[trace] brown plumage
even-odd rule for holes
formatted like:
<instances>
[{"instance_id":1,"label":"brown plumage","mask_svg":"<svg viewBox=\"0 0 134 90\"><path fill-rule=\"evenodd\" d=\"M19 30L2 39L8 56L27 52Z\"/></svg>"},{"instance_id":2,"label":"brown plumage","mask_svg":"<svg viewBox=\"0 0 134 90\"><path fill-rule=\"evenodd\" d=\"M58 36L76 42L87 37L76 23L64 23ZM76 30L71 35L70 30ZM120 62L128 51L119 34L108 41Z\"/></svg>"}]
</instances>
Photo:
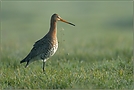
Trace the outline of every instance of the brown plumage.
<instances>
[{"instance_id":1,"label":"brown plumage","mask_svg":"<svg viewBox=\"0 0 134 90\"><path fill-rule=\"evenodd\" d=\"M56 23L57 21L61 21L69 24L75 26L75 25L62 19L59 15L55 14L53 14L51 18L50 29L48 33L41 39L36 42L35 43L33 46L33 47L29 54L21 61L20 62L20 63L27 62L26 66L24 67L26 67L30 64L28 63L34 61L39 60L43 60L43 71L45 71L45 63L46 61L49 57L54 55L57 50L58 46L57 33L57 27Z\"/></svg>"}]
</instances>

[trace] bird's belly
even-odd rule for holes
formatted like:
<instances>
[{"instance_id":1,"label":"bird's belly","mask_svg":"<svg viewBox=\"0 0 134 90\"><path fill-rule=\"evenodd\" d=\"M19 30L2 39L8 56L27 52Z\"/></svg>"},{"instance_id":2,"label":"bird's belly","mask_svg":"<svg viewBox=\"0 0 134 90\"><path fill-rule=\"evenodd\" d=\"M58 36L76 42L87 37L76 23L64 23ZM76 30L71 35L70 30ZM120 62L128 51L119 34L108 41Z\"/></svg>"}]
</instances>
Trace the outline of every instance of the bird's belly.
<instances>
[{"instance_id":1,"label":"bird's belly","mask_svg":"<svg viewBox=\"0 0 134 90\"><path fill-rule=\"evenodd\" d=\"M45 60L43 59L48 59L50 57L54 55L58 48L58 44L56 44L49 50L47 50L47 52L41 54L40 58L41 56L41 59Z\"/></svg>"}]
</instances>

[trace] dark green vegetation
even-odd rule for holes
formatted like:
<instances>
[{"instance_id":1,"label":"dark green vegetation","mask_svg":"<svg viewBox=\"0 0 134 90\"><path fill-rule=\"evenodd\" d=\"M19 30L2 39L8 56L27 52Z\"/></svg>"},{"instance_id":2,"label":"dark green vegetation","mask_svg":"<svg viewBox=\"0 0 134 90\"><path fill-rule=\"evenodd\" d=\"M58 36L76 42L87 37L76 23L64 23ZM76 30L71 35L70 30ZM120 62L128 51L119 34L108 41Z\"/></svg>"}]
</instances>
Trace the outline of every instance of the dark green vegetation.
<instances>
[{"instance_id":1,"label":"dark green vegetation","mask_svg":"<svg viewBox=\"0 0 134 90\"><path fill-rule=\"evenodd\" d=\"M1 37L1 41L0 48L1 46L0 67L0 89L51 89L55 89L62 88L66 89L75 88L101 89L133 89L133 53L132 49L133 43L132 24L133 6L132 2L118 2L113 2L2 2L2 14ZM59 48L56 54L47 61L46 70L46 75L42 71L42 62L38 61L31 63L28 68L24 68L25 64L21 64L19 63L29 52L34 42L43 37L47 32L49 28L49 24L50 16L55 12L59 14L62 18L67 20L75 24L77 26L73 27L64 23L58 22L58 30Z\"/></svg>"}]
</instances>

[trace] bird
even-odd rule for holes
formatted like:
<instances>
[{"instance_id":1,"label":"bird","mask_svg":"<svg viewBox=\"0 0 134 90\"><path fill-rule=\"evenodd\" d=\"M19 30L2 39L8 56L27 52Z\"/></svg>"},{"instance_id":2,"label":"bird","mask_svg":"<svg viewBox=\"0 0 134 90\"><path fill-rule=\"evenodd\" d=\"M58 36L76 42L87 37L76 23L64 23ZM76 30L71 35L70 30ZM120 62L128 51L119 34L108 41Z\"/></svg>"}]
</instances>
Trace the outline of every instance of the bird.
<instances>
[{"instance_id":1,"label":"bird","mask_svg":"<svg viewBox=\"0 0 134 90\"><path fill-rule=\"evenodd\" d=\"M25 69L29 64L30 63L34 61L41 60L43 61L43 72L45 72L45 68L46 62L50 57L54 55L58 48L58 44L57 33L57 21L59 21L69 24L73 26L75 26L74 24L67 21L63 19L57 14L53 14L51 17L50 24L50 28L47 34L42 38L34 43L33 47L29 53L24 59L19 62L22 63L26 62Z\"/></svg>"}]
</instances>

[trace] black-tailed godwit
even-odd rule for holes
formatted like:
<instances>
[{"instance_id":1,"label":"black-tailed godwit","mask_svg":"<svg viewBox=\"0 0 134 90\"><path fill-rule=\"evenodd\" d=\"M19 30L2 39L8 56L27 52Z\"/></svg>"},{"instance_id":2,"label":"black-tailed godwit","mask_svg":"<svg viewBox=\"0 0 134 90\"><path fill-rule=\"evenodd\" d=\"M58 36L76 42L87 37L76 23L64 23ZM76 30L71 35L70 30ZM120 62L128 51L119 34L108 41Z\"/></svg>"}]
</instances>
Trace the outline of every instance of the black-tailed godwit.
<instances>
[{"instance_id":1,"label":"black-tailed godwit","mask_svg":"<svg viewBox=\"0 0 134 90\"><path fill-rule=\"evenodd\" d=\"M39 60L43 60L43 71L45 71L45 64L48 58L54 55L57 50L58 46L57 33L57 24L56 26L57 21L61 21L71 25L75 26L75 25L69 22L66 22L68 21L62 19L59 15L55 14L54 13L51 17L50 28L48 33L41 39L35 42L35 44L34 44L32 49L28 55L21 61L20 62L20 63L27 62L26 66L24 67L26 67L30 64L28 63L34 61Z\"/></svg>"}]
</instances>

